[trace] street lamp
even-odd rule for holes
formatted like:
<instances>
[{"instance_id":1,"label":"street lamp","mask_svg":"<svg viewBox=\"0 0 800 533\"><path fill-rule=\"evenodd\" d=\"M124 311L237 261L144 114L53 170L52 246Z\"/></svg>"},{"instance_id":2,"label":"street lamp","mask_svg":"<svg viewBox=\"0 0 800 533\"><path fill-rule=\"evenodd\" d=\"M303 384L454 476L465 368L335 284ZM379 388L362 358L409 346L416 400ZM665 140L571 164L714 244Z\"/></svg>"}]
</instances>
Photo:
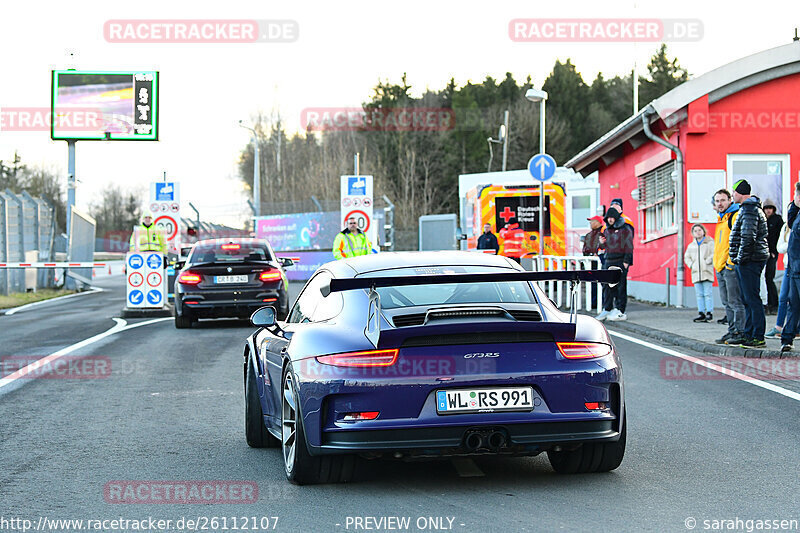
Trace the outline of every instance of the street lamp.
<instances>
[{"instance_id":1,"label":"street lamp","mask_svg":"<svg viewBox=\"0 0 800 533\"><path fill-rule=\"evenodd\" d=\"M498 139L496 140L491 137L487 138L487 141L489 145L490 157L487 172L491 172L491 166L493 158L493 154L492 143L503 145L503 150L502 171L505 172L507 166L508 144L508 134L509 112L507 109L504 115L504 124L500 126L498 134Z\"/></svg>"},{"instance_id":2,"label":"street lamp","mask_svg":"<svg viewBox=\"0 0 800 533\"><path fill-rule=\"evenodd\" d=\"M260 216L260 209L261 203L260 192L260 165L259 146L257 134L255 129L244 125L242 120L239 120L239 126L252 132L253 133L254 153L254 181L253 192L254 214L256 217Z\"/></svg>"},{"instance_id":3,"label":"street lamp","mask_svg":"<svg viewBox=\"0 0 800 533\"><path fill-rule=\"evenodd\" d=\"M526 93L526 97L530 102L539 103L540 124L539 127L539 154L545 154L545 103L548 97L547 91L530 88ZM539 240L539 256L544 255L544 182L540 181Z\"/></svg>"}]
</instances>

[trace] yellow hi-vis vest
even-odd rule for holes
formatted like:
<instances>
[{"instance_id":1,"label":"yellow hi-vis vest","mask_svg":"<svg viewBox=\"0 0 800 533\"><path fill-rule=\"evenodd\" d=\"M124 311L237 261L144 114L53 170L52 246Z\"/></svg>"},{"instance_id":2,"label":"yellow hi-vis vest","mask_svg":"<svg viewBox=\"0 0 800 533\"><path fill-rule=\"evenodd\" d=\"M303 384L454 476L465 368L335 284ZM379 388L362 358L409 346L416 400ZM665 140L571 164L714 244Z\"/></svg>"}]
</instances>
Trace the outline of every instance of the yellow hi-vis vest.
<instances>
[{"instance_id":1,"label":"yellow hi-vis vest","mask_svg":"<svg viewBox=\"0 0 800 533\"><path fill-rule=\"evenodd\" d=\"M148 228L142 224L135 228L130 239L130 251L155 251L167 254L167 245L163 233L160 228L153 224ZM138 249L136 247L138 234Z\"/></svg>"},{"instance_id":2,"label":"yellow hi-vis vest","mask_svg":"<svg viewBox=\"0 0 800 533\"><path fill-rule=\"evenodd\" d=\"M344 258L367 255L371 253L372 247L365 233L361 232L357 233L341 232L335 238L333 246L333 254L336 260Z\"/></svg>"}]
</instances>

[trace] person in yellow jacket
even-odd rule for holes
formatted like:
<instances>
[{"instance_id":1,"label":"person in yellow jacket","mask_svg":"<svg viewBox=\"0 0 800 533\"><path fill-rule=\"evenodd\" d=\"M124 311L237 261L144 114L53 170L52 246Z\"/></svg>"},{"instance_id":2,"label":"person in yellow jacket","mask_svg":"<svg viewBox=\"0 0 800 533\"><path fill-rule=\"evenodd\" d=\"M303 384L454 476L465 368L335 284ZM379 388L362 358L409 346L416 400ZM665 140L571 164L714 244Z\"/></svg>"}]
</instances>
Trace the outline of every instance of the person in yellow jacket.
<instances>
[{"instance_id":1,"label":"person in yellow jacket","mask_svg":"<svg viewBox=\"0 0 800 533\"><path fill-rule=\"evenodd\" d=\"M744 329L745 311L738 280L729 256L729 240L732 227L738 214L739 204L733 202L730 192L723 188L714 194L714 205L719 217L715 230L714 269L717 273L717 277L721 299L726 311L726 316L718 322L728 324L728 332L715 342L722 345L729 339L735 339L739 337Z\"/></svg>"},{"instance_id":2,"label":"person in yellow jacket","mask_svg":"<svg viewBox=\"0 0 800 533\"><path fill-rule=\"evenodd\" d=\"M365 233L360 230L354 217L350 217L347 222L347 227L336 236L333 245L333 256L338 260L345 258L366 255L372 253L372 247Z\"/></svg>"},{"instance_id":3,"label":"person in yellow jacket","mask_svg":"<svg viewBox=\"0 0 800 533\"><path fill-rule=\"evenodd\" d=\"M130 239L130 251L135 251L136 247L137 233L138 235L138 251L158 251L166 256L167 250L167 246L165 238L161 229L153 224L152 214L146 212L142 218L142 223L134 229Z\"/></svg>"}]
</instances>

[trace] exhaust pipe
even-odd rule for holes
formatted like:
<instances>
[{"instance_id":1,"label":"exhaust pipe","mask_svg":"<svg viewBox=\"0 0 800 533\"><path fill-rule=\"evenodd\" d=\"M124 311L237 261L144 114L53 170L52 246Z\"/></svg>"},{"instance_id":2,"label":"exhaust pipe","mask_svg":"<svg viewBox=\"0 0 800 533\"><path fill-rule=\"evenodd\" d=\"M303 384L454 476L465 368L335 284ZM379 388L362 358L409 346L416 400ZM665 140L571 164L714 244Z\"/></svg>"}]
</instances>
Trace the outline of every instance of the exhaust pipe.
<instances>
[{"instance_id":1,"label":"exhaust pipe","mask_svg":"<svg viewBox=\"0 0 800 533\"><path fill-rule=\"evenodd\" d=\"M506 438L504 434L499 431L495 431L488 436L487 441L488 447L493 451L497 451L501 448L506 445Z\"/></svg>"},{"instance_id":2,"label":"exhaust pipe","mask_svg":"<svg viewBox=\"0 0 800 533\"><path fill-rule=\"evenodd\" d=\"M466 435L464 442L465 448L470 451L474 451L480 448L483 442L483 440L480 434L476 432L471 432Z\"/></svg>"}]
</instances>

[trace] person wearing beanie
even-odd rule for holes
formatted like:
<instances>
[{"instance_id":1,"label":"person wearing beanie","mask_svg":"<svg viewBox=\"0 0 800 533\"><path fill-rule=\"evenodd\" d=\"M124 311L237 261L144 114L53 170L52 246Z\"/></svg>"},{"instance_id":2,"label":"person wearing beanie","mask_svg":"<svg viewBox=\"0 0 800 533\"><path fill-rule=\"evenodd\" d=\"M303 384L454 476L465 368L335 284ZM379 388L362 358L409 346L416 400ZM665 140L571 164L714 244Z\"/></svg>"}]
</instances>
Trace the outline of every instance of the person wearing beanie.
<instances>
[{"instance_id":1,"label":"person wearing beanie","mask_svg":"<svg viewBox=\"0 0 800 533\"><path fill-rule=\"evenodd\" d=\"M733 200L741 205L730 234L729 243L729 253L738 278L743 302L745 306L745 326L741 337L728 339L725 344L740 344L745 347L763 348L765 344L766 319L759 292L761 274L769 257L768 234L767 220L758 197L751 195L751 185L744 179L735 182L733 190Z\"/></svg>"},{"instance_id":2,"label":"person wearing beanie","mask_svg":"<svg viewBox=\"0 0 800 533\"><path fill-rule=\"evenodd\" d=\"M623 202L621 198L615 198L610 202L609 208L613 208L617 210L620 217L622 217L629 226L635 235L635 228L632 220L628 216L624 214L623 209Z\"/></svg>"},{"instance_id":3,"label":"person wearing beanie","mask_svg":"<svg viewBox=\"0 0 800 533\"><path fill-rule=\"evenodd\" d=\"M779 301L778 292L774 279L776 274L778 255L777 245L784 222L780 214L777 213L777 208L771 200L764 201L763 210L767 220L768 234L769 256L766 264L765 271L765 278L768 297L767 302L768 314L776 314Z\"/></svg>"},{"instance_id":4,"label":"person wearing beanie","mask_svg":"<svg viewBox=\"0 0 800 533\"><path fill-rule=\"evenodd\" d=\"M605 220L606 226L604 233L606 251L604 269L609 269L614 266L622 271L621 281L613 287L608 287L604 295L603 310L596 318L602 321L607 319L612 321L623 320L627 318L625 311L627 303L627 273L629 268L633 263L633 229L622 217L620 212L615 208L609 208L606 213Z\"/></svg>"}]
</instances>

